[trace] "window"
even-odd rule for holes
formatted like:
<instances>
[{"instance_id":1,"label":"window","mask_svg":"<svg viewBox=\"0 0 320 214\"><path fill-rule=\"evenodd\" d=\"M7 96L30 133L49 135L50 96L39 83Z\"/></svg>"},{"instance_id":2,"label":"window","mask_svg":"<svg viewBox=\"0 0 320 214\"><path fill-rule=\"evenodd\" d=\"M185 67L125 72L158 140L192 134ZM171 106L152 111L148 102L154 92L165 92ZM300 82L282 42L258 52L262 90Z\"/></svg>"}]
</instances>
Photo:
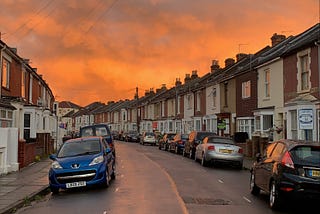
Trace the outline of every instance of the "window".
<instances>
[{"instance_id":1,"label":"window","mask_svg":"<svg viewBox=\"0 0 320 214\"><path fill-rule=\"evenodd\" d=\"M26 74L25 70L22 71L21 82L21 97L24 98L25 98L25 94L26 86L25 88L26 84Z\"/></svg>"},{"instance_id":2,"label":"window","mask_svg":"<svg viewBox=\"0 0 320 214\"><path fill-rule=\"evenodd\" d=\"M244 132L248 133L249 137L250 136L254 129L253 124L254 124L254 120L249 118L247 119L238 119L238 131L240 132Z\"/></svg>"},{"instance_id":3,"label":"window","mask_svg":"<svg viewBox=\"0 0 320 214\"><path fill-rule=\"evenodd\" d=\"M228 107L228 82L225 82L224 85L224 96L225 104L224 102L225 105L223 106Z\"/></svg>"},{"instance_id":4,"label":"window","mask_svg":"<svg viewBox=\"0 0 320 214\"><path fill-rule=\"evenodd\" d=\"M187 109L191 109L192 107L192 98L191 94L188 94L187 97L187 107L188 105Z\"/></svg>"},{"instance_id":5,"label":"window","mask_svg":"<svg viewBox=\"0 0 320 214\"><path fill-rule=\"evenodd\" d=\"M260 131L261 130L261 126L260 122L261 124L260 116L256 116L255 119L255 129L256 131Z\"/></svg>"},{"instance_id":6,"label":"window","mask_svg":"<svg viewBox=\"0 0 320 214\"><path fill-rule=\"evenodd\" d=\"M10 62L4 58L3 57L2 66L2 87L4 87L8 89L9 89L9 85L10 73Z\"/></svg>"},{"instance_id":7,"label":"window","mask_svg":"<svg viewBox=\"0 0 320 214\"><path fill-rule=\"evenodd\" d=\"M201 101L201 92L198 92L196 95L196 100L197 98L196 102L197 102L196 110L199 111L200 111Z\"/></svg>"},{"instance_id":8,"label":"window","mask_svg":"<svg viewBox=\"0 0 320 214\"><path fill-rule=\"evenodd\" d=\"M24 116L24 138L25 140L29 140L30 139L30 135L31 121L31 114L27 113L25 113Z\"/></svg>"},{"instance_id":9,"label":"window","mask_svg":"<svg viewBox=\"0 0 320 214\"><path fill-rule=\"evenodd\" d=\"M250 81L245 81L247 82L243 82L242 85L242 98L249 98L251 95L251 85Z\"/></svg>"},{"instance_id":10,"label":"window","mask_svg":"<svg viewBox=\"0 0 320 214\"><path fill-rule=\"evenodd\" d=\"M7 127L12 127L13 115L13 114L12 110L4 109L0 109L0 127L4 128Z\"/></svg>"},{"instance_id":11,"label":"window","mask_svg":"<svg viewBox=\"0 0 320 214\"><path fill-rule=\"evenodd\" d=\"M301 73L301 90L308 90L309 88L309 72L308 65L309 67L308 59L308 55L305 55L300 57Z\"/></svg>"},{"instance_id":12,"label":"window","mask_svg":"<svg viewBox=\"0 0 320 214\"><path fill-rule=\"evenodd\" d=\"M194 130L198 131L201 131L201 121L199 120L194 121L197 123L195 123L196 129Z\"/></svg>"},{"instance_id":13,"label":"window","mask_svg":"<svg viewBox=\"0 0 320 214\"><path fill-rule=\"evenodd\" d=\"M263 115L263 130L267 130L272 128L273 126L273 115Z\"/></svg>"},{"instance_id":14,"label":"window","mask_svg":"<svg viewBox=\"0 0 320 214\"><path fill-rule=\"evenodd\" d=\"M265 71L265 81L264 86L265 84L265 96L266 98L270 97L270 70L268 69L266 70Z\"/></svg>"},{"instance_id":15,"label":"window","mask_svg":"<svg viewBox=\"0 0 320 214\"><path fill-rule=\"evenodd\" d=\"M211 98L212 103L212 107L213 109L216 108L216 98L217 100L216 93L216 88L213 88L210 95L212 96L212 100Z\"/></svg>"},{"instance_id":16,"label":"window","mask_svg":"<svg viewBox=\"0 0 320 214\"><path fill-rule=\"evenodd\" d=\"M291 132L292 136L291 139L296 139L294 140L298 139L297 121L297 111L295 110L291 110L290 112L289 110L291 117Z\"/></svg>"},{"instance_id":17,"label":"window","mask_svg":"<svg viewBox=\"0 0 320 214\"><path fill-rule=\"evenodd\" d=\"M178 96L177 107L177 113L180 114L180 108L181 96Z\"/></svg>"}]
</instances>

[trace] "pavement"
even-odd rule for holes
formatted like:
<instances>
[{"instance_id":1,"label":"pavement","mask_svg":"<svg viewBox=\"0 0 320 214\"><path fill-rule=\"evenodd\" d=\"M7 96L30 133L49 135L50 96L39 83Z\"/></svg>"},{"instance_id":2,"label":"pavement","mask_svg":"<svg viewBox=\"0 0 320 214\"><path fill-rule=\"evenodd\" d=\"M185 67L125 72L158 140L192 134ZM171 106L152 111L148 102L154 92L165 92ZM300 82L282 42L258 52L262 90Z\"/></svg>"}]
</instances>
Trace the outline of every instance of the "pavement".
<instances>
[{"instance_id":1,"label":"pavement","mask_svg":"<svg viewBox=\"0 0 320 214\"><path fill-rule=\"evenodd\" d=\"M29 203L35 199L37 195L44 195L49 193L48 186L49 183L48 178L48 172L52 162L49 158L34 163L16 172L12 172L4 175L0 175L0 213L5 214L14 213L18 209ZM243 165L244 169L250 169L254 161L255 160L251 158L245 157Z\"/></svg>"}]
</instances>

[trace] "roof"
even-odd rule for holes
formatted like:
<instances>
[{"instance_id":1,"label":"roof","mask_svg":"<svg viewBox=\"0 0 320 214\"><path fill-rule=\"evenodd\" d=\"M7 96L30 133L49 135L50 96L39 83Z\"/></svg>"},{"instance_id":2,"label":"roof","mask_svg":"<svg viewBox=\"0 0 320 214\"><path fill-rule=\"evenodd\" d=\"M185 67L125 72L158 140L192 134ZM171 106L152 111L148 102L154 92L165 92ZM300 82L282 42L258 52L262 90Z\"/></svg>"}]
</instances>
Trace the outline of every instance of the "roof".
<instances>
[{"instance_id":1,"label":"roof","mask_svg":"<svg viewBox=\"0 0 320 214\"><path fill-rule=\"evenodd\" d=\"M69 101L62 101L60 102L59 103L59 108L68 108L79 109L82 107Z\"/></svg>"}]
</instances>

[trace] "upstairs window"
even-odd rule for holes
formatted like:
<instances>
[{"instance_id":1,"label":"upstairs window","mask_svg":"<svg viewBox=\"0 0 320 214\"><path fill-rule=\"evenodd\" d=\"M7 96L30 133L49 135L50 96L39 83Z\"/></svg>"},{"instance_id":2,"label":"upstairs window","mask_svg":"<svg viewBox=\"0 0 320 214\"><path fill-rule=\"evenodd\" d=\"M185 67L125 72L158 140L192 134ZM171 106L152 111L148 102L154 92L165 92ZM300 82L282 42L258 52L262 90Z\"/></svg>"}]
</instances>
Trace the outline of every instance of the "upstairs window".
<instances>
[{"instance_id":1,"label":"upstairs window","mask_svg":"<svg viewBox=\"0 0 320 214\"><path fill-rule=\"evenodd\" d=\"M251 94L251 82L249 81L245 81L247 82L243 82L242 85L242 98L250 98Z\"/></svg>"},{"instance_id":2,"label":"upstairs window","mask_svg":"<svg viewBox=\"0 0 320 214\"><path fill-rule=\"evenodd\" d=\"M297 62L298 78L297 92L304 92L310 90L311 86L310 78L311 74L310 69L310 55L311 49L308 49L297 53L297 57L298 63Z\"/></svg>"},{"instance_id":3,"label":"upstairs window","mask_svg":"<svg viewBox=\"0 0 320 214\"><path fill-rule=\"evenodd\" d=\"M309 71L308 67L309 67L308 59L308 55L305 55L300 57L301 73L301 88L302 92L304 90L308 90L309 88Z\"/></svg>"},{"instance_id":4,"label":"upstairs window","mask_svg":"<svg viewBox=\"0 0 320 214\"><path fill-rule=\"evenodd\" d=\"M270 70L268 69L266 70L265 71L265 80L264 84L265 88L265 97L268 98L270 97Z\"/></svg>"},{"instance_id":5,"label":"upstairs window","mask_svg":"<svg viewBox=\"0 0 320 214\"><path fill-rule=\"evenodd\" d=\"M10 72L10 63L7 59L3 58L2 63L2 87L9 89Z\"/></svg>"}]
</instances>

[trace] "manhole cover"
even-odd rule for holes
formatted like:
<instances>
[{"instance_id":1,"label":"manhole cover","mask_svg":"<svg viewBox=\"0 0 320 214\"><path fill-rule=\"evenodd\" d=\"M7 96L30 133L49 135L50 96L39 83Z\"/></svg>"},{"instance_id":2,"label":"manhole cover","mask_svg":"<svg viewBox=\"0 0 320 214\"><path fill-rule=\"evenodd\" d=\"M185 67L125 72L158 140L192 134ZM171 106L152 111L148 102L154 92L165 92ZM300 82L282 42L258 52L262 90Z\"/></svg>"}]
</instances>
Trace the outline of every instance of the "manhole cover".
<instances>
[{"instance_id":1,"label":"manhole cover","mask_svg":"<svg viewBox=\"0 0 320 214\"><path fill-rule=\"evenodd\" d=\"M194 204L215 205L228 205L232 202L227 200L222 199L206 198L201 198L187 197L183 197L183 201L187 204Z\"/></svg>"}]
</instances>

